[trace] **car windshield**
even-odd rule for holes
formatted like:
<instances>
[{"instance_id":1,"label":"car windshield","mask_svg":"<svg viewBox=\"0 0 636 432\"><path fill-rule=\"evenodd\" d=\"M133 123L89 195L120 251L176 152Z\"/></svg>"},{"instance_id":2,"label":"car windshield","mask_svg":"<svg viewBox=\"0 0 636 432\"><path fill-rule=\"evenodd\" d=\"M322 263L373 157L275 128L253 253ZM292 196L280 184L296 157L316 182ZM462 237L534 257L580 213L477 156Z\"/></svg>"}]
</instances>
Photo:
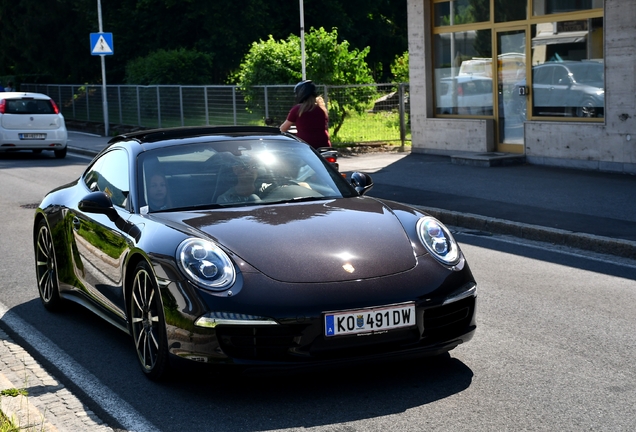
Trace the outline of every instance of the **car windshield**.
<instances>
[{"instance_id":1,"label":"car windshield","mask_svg":"<svg viewBox=\"0 0 636 432\"><path fill-rule=\"evenodd\" d=\"M235 139L182 144L146 151L139 156L137 164L138 192L141 213L178 210L206 209L233 206L244 206L330 199L357 196L356 192L347 181L307 144L285 139Z\"/></svg>"}]
</instances>

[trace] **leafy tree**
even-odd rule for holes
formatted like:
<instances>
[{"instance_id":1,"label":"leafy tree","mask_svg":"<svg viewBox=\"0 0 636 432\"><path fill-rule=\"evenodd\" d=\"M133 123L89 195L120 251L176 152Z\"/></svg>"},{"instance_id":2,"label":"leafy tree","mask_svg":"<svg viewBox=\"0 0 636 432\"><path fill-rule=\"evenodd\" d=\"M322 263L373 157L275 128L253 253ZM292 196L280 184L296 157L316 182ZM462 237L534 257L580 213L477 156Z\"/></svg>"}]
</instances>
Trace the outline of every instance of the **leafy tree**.
<instances>
[{"instance_id":1,"label":"leafy tree","mask_svg":"<svg viewBox=\"0 0 636 432\"><path fill-rule=\"evenodd\" d=\"M409 52L407 51L401 55L396 57L390 68L393 78L393 82L398 83L405 83L409 82Z\"/></svg>"},{"instance_id":2,"label":"leafy tree","mask_svg":"<svg viewBox=\"0 0 636 432\"><path fill-rule=\"evenodd\" d=\"M110 0L101 2L104 32L113 32L115 55L106 57L108 84L124 83L128 63L138 57L145 57L159 49L170 50L184 49L213 55L214 63L209 84L225 82L230 71L236 70L253 42L272 36L276 39L284 39L288 34L299 34L299 5L297 1L275 2L264 0L236 0L229 2L202 0ZM98 83L101 79L100 57L91 55L89 49L89 33L98 32L97 6L95 1L77 0L55 0L44 3L40 0L0 0L0 76L10 75L27 82L71 83ZM378 82L389 78L390 71L382 67L407 48L406 0L304 0L305 28L338 28L340 37L348 41L353 48L373 47L366 58Z\"/></svg>"},{"instance_id":3,"label":"leafy tree","mask_svg":"<svg viewBox=\"0 0 636 432\"><path fill-rule=\"evenodd\" d=\"M408 41L407 24L407 0L304 0L305 28L337 28L340 37L348 41L351 47L361 50L365 47L372 47L365 60L371 68L374 77L374 81L379 83L391 81L389 66L395 56L407 50ZM297 19L295 25L292 29L299 28Z\"/></svg>"},{"instance_id":4,"label":"leafy tree","mask_svg":"<svg viewBox=\"0 0 636 432\"><path fill-rule=\"evenodd\" d=\"M130 61L126 67L126 81L131 84L151 85L162 84L202 85L210 83L212 67L212 56L206 53L202 53L181 48L176 50L158 50L146 56Z\"/></svg>"},{"instance_id":5,"label":"leafy tree","mask_svg":"<svg viewBox=\"0 0 636 432\"><path fill-rule=\"evenodd\" d=\"M17 81L42 82L46 83L81 82L87 77L85 72L94 68L97 77L101 76L99 57L91 56L89 49L89 27L87 19L87 12L82 5L70 0L47 1L46 5L36 0L22 0L18 1L0 0L0 65L1 75L14 75Z\"/></svg>"},{"instance_id":6,"label":"leafy tree","mask_svg":"<svg viewBox=\"0 0 636 432\"><path fill-rule=\"evenodd\" d=\"M285 40L277 41L271 36L265 41L254 42L233 78L243 89L248 106L252 109L260 108L259 91L252 86L271 84L296 84L302 77L301 41L299 36L291 35ZM365 60L370 47L361 50L351 49L348 41L338 42L337 28L328 33L324 28L312 29L305 35L306 69L307 77L312 79L315 83L334 86L356 84L369 84L374 82L371 71ZM332 136L336 136L344 121L348 111L363 113L368 107L368 101L376 93L374 87L356 87L338 90L336 96L330 96L328 100L330 121L333 126Z\"/></svg>"}]
</instances>

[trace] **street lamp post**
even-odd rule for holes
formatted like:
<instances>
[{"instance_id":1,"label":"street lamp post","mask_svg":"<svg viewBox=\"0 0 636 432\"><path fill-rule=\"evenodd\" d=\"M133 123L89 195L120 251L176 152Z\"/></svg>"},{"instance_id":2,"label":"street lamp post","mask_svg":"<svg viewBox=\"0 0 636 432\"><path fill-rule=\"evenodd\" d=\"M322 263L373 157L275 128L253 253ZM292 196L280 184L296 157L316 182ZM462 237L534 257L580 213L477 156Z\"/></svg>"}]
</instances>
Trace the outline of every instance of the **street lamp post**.
<instances>
[{"instance_id":1,"label":"street lamp post","mask_svg":"<svg viewBox=\"0 0 636 432\"><path fill-rule=\"evenodd\" d=\"M300 21L301 43L301 53L302 75L302 80L306 79L305 53L305 49L304 26L304 0L299 0L300 4Z\"/></svg>"}]
</instances>

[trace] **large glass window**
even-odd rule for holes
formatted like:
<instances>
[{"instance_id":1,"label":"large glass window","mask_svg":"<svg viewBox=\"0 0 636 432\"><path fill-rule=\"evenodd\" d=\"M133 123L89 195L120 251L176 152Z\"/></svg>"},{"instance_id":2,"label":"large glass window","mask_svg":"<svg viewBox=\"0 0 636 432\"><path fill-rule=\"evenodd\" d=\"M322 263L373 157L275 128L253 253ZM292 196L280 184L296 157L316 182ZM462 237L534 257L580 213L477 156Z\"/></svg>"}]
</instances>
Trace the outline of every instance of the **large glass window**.
<instances>
[{"instance_id":1,"label":"large glass window","mask_svg":"<svg viewBox=\"0 0 636 432\"><path fill-rule=\"evenodd\" d=\"M497 115L496 121L505 118L510 125L514 117L519 125L534 118L569 118L573 120L583 117L604 118L604 87L603 0L433 0L434 26L433 32L435 112L441 115Z\"/></svg>"},{"instance_id":2,"label":"large glass window","mask_svg":"<svg viewBox=\"0 0 636 432\"><path fill-rule=\"evenodd\" d=\"M527 0L495 0L494 13L495 11L495 22L506 22L524 20L527 18Z\"/></svg>"},{"instance_id":3,"label":"large glass window","mask_svg":"<svg viewBox=\"0 0 636 432\"><path fill-rule=\"evenodd\" d=\"M595 18L578 21L565 21L532 25L532 32L532 112L533 116L586 117L604 117L604 93L603 18Z\"/></svg>"},{"instance_id":4,"label":"large glass window","mask_svg":"<svg viewBox=\"0 0 636 432\"><path fill-rule=\"evenodd\" d=\"M533 0L533 15L537 16L578 11L603 8L603 0Z\"/></svg>"},{"instance_id":5,"label":"large glass window","mask_svg":"<svg viewBox=\"0 0 636 432\"><path fill-rule=\"evenodd\" d=\"M493 72L491 30L470 31L447 33L436 35L434 40L435 52L436 113L441 114L493 115L493 97L492 76Z\"/></svg>"},{"instance_id":6,"label":"large glass window","mask_svg":"<svg viewBox=\"0 0 636 432\"><path fill-rule=\"evenodd\" d=\"M490 0L452 0L435 4L434 8L435 26L444 26L486 22L490 20Z\"/></svg>"}]
</instances>

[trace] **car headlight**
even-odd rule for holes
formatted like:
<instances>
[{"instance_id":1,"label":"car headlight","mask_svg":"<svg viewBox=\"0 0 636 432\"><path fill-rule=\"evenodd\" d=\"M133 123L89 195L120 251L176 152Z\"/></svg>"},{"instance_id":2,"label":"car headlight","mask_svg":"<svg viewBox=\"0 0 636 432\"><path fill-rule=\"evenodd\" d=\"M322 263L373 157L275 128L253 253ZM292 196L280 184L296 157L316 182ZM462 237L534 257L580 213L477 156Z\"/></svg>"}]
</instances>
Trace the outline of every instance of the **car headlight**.
<instances>
[{"instance_id":1,"label":"car headlight","mask_svg":"<svg viewBox=\"0 0 636 432\"><path fill-rule=\"evenodd\" d=\"M203 288L214 290L223 290L229 287L234 283L236 275L234 267L230 259L226 253L213 243L202 239L189 238L183 241L177 249L177 261L180 267L195 283Z\"/></svg>"},{"instance_id":2,"label":"car headlight","mask_svg":"<svg viewBox=\"0 0 636 432\"><path fill-rule=\"evenodd\" d=\"M458 263L460 258L460 250L455 240L449 230L438 220L429 216L420 219L417 224L417 232L420 240L426 248L436 259L444 264L450 265L454 265Z\"/></svg>"}]
</instances>

